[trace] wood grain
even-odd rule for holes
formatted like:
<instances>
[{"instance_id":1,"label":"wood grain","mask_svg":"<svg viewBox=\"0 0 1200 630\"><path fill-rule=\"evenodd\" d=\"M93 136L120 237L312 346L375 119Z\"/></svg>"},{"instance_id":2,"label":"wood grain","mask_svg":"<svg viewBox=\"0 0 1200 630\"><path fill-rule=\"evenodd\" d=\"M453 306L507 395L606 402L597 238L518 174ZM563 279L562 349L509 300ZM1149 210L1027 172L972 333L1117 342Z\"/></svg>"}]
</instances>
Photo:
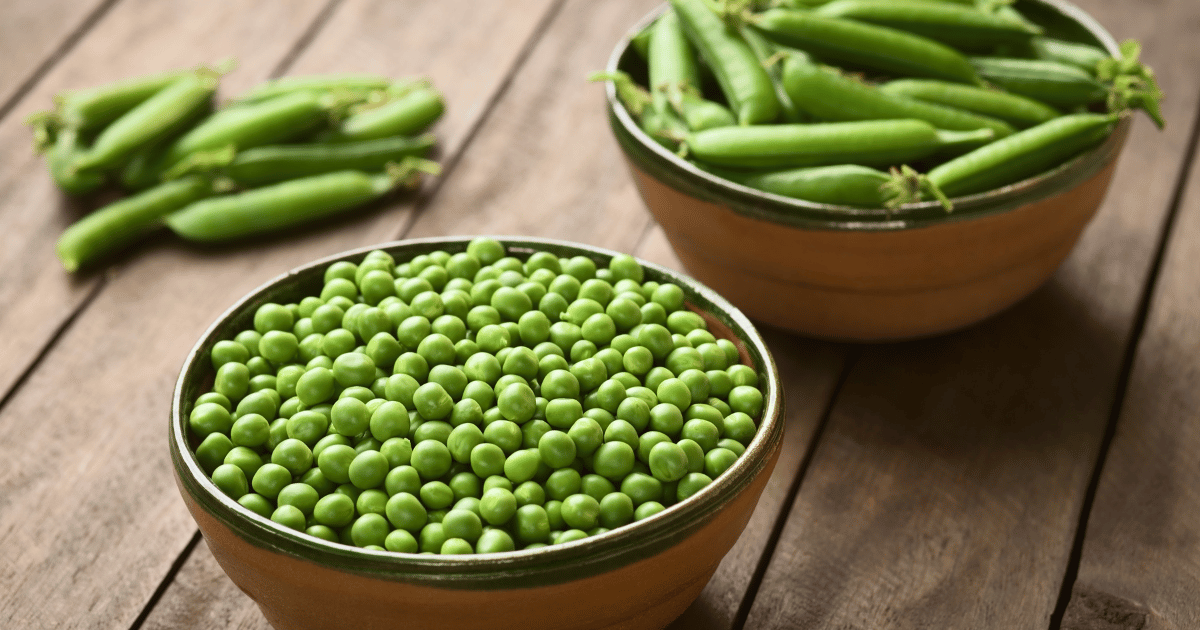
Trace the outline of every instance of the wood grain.
<instances>
[{"instance_id":1,"label":"wood grain","mask_svg":"<svg viewBox=\"0 0 1200 630\"><path fill-rule=\"evenodd\" d=\"M106 4L106 0L8 0L3 7L4 20L0 20L0 59L5 60L0 66L0 106L8 102L44 67L50 67L54 62L53 56L81 29L85 28L92 15Z\"/></svg>"},{"instance_id":2,"label":"wood grain","mask_svg":"<svg viewBox=\"0 0 1200 630\"><path fill-rule=\"evenodd\" d=\"M240 60L241 67L223 80L223 93L234 94L267 77L326 1L306 0L285 6L276 4L248 13L236 2L205 2L201 0L174 0L163 2L131 0L115 7L0 123L0 301L0 330L22 332L0 336L0 393L1 398L95 286L101 274L96 272L72 276L63 271L52 250L61 231L82 214L112 196L80 201L67 198L52 183L41 159L31 151L30 135L22 120L30 113L50 106L52 94L64 89L90 86L134 75L209 62L232 55Z\"/></svg>"},{"instance_id":3,"label":"wood grain","mask_svg":"<svg viewBox=\"0 0 1200 630\"><path fill-rule=\"evenodd\" d=\"M1200 309L1197 272L1200 267L1200 164L1193 164L1186 192L1170 239L1110 450L1105 461L1093 507L1088 519L1078 576L1061 626L1065 630L1177 630L1200 627L1200 458L1200 423ZM1177 120L1177 133L1188 121Z\"/></svg>"},{"instance_id":4,"label":"wood grain","mask_svg":"<svg viewBox=\"0 0 1200 630\"><path fill-rule=\"evenodd\" d=\"M585 81L588 73L602 68L616 42L633 23L659 3L654 0L627 2L596 2L569 0L501 101L433 202L416 217L416 223L404 233L408 238L444 234L513 234L556 237L626 251L632 250L650 219L634 188L607 123L602 86Z\"/></svg>"},{"instance_id":5,"label":"wood grain","mask_svg":"<svg viewBox=\"0 0 1200 630\"><path fill-rule=\"evenodd\" d=\"M975 328L939 339L866 349L840 394L746 623L747 628L1046 628L1057 601L1082 503L1113 402L1114 390L1138 305L1184 149L1177 133L1159 134L1139 118L1106 203L1073 254L1049 285L1010 311ZM1171 125L1187 125L1196 109L1195 52L1180 48L1200 8L1184 2L1163 3L1160 13L1148 13L1140 2L1089 2L1083 6L1122 37L1138 37L1173 96L1168 105ZM1164 29L1163 15L1174 16Z\"/></svg>"}]
</instances>

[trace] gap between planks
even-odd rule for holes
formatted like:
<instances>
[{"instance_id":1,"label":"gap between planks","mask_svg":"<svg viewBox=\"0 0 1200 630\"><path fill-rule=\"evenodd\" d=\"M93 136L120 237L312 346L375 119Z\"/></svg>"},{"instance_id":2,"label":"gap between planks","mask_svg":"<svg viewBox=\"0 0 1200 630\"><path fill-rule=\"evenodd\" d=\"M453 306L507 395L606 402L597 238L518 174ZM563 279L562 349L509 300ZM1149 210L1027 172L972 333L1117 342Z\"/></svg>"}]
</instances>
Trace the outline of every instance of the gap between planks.
<instances>
[{"instance_id":1,"label":"gap between planks","mask_svg":"<svg viewBox=\"0 0 1200 630\"><path fill-rule=\"evenodd\" d=\"M1123 356L1112 406L1095 465L1085 493L1079 519L1057 603L1049 624L1049 630L1060 630L1078 576L1088 524L1108 454L1114 439L1149 314L1160 278L1167 250L1174 233L1197 153L1197 145L1200 141L1200 106L1198 106L1191 121L1186 152L1182 161L1166 214L1162 222L1155 251L1139 301L1128 343Z\"/></svg>"}]
</instances>

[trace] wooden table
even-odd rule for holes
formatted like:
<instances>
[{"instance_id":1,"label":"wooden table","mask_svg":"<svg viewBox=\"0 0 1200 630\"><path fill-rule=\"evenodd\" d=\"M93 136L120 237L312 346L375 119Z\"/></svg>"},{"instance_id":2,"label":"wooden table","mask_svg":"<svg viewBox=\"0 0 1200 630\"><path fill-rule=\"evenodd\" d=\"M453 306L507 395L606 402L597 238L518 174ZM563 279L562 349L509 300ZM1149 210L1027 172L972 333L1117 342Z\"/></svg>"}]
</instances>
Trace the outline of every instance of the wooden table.
<instances>
[{"instance_id":1,"label":"wooden table","mask_svg":"<svg viewBox=\"0 0 1200 630\"><path fill-rule=\"evenodd\" d=\"M659 1L295 0L249 4L231 0L8 0L0 9L0 409L0 628L267 628L257 608L219 570L179 498L170 473L166 435L169 396L184 355L207 325L231 302L266 279L318 256L403 237L484 233L552 236L613 248L669 265L679 264L635 192L603 115L601 87L584 82L586 72L602 67L618 35ZM1200 99L1200 4L1193 0L1085 0L1080 3L1120 38L1139 37L1167 92L1165 134L1138 117L1107 201L1053 281L1018 306L972 329L933 340L881 346L837 345L765 331L785 381L788 417L785 451L747 530L677 628L987 628L1123 630L1200 628L1200 220L1200 180L1194 160ZM417 194L351 218L250 247L203 250L162 236L102 271L69 277L55 262L51 247L62 229L88 208L60 196L31 150L23 119L60 90L230 56L242 64L222 85L228 95L280 74L349 71L429 75L446 94L450 110L437 128L446 173Z\"/></svg>"}]
</instances>

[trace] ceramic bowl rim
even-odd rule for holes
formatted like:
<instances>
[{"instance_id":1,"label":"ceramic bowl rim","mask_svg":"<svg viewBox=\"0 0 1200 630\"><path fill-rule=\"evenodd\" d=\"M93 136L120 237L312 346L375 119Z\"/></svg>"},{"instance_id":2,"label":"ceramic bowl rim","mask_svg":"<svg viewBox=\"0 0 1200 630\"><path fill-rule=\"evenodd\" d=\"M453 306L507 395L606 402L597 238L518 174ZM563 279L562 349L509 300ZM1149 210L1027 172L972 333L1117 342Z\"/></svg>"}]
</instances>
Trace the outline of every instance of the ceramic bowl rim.
<instances>
[{"instance_id":1,"label":"ceramic bowl rim","mask_svg":"<svg viewBox=\"0 0 1200 630\"><path fill-rule=\"evenodd\" d=\"M1028 203L1041 200L1075 187L1102 169L1119 151L1129 131L1130 117L1124 115L1103 143L1050 170L991 191L954 198L956 212L945 213L936 201L925 201L906 205L889 212L879 209L867 209L805 201L754 189L703 171L652 139L639 127L619 100L613 81L605 81L606 109L615 135L627 134L637 142L638 149L651 155L647 163L663 170L693 190L680 192L692 197L696 189L735 212L761 220L804 229L848 231L889 232L922 228L1011 212ZM1096 19L1068 0L1030 0L1050 7L1080 25L1113 55L1120 53L1116 40ZM606 65L606 72L615 72L635 36L647 27L670 6L664 2L637 21L622 37L614 48ZM629 149L622 145L622 150L633 165ZM651 177L663 181L656 172Z\"/></svg>"},{"instance_id":2,"label":"ceramic bowl rim","mask_svg":"<svg viewBox=\"0 0 1200 630\"><path fill-rule=\"evenodd\" d=\"M220 491L201 468L188 441L185 398L197 370L212 372L207 350L234 321L267 300L268 295L299 283L302 277L339 260L358 260L374 249L415 254L438 249L463 250L473 236L451 236L401 240L362 247L323 257L270 279L242 297L215 319L188 353L175 384L170 414L170 445L173 468L181 491L249 543L332 568L388 580L458 588L491 587L527 587L537 582L558 583L577 576L580 568L588 568L587 574L597 574L655 554L644 552L669 548L746 490L768 465L773 451L779 448L783 430L783 395L777 367L760 333L741 311L703 284L679 272L639 259L647 273L677 282L692 303L719 318L747 346L743 350L761 364L756 367L764 395L763 421L746 452L729 470L693 496L653 516L587 539L529 550L465 556L422 555L375 551L324 541L290 529L254 513ZM526 253L535 247L606 259L620 252L562 240L521 236L492 236L514 251Z\"/></svg>"}]
</instances>

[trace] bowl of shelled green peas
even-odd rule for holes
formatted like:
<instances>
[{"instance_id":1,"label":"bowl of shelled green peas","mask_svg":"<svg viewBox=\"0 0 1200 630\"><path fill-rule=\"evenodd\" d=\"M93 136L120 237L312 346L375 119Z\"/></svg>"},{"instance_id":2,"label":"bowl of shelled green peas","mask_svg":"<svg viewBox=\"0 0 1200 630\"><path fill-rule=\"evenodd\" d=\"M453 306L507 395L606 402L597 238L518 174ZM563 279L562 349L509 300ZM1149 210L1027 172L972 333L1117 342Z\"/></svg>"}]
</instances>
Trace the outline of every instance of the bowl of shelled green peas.
<instances>
[{"instance_id":1,"label":"bowl of shelled green peas","mask_svg":"<svg viewBox=\"0 0 1200 630\"><path fill-rule=\"evenodd\" d=\"M1162 127L1158 87L1151 70L1139 62L1137 42L1119 44L1091 17L1066 0L1019 0L1015 3L938 0L779 0L765 4L671 0L636 24L616 46L605 71L609 121L639 190L688 272L758 320L817 337L870 341L930 336L969 325L1015 304L1047 280L1064 260L1105 196L1134 111L1140 108Z\"/></svg>"},{"instance_id":2,"label":"bowl of shelled green peas","mask_svg":"<svg viewBox=\"0 0 1200 630\"><path fill-rule=\"evenodd\" d=\"M746 525L778 457L782 436L782 393L774 363L762 339L745 316L713 291L684 275L615 252L559 241L527 238L447 237L404 241L332 256L292 270L250 293L218 318L188 355L176 385L170 421L171 456L178 487L218 563L276 628L493 628L497 626L536 628L661 628L694 601Z\"/></svg>"}]
</instances>

